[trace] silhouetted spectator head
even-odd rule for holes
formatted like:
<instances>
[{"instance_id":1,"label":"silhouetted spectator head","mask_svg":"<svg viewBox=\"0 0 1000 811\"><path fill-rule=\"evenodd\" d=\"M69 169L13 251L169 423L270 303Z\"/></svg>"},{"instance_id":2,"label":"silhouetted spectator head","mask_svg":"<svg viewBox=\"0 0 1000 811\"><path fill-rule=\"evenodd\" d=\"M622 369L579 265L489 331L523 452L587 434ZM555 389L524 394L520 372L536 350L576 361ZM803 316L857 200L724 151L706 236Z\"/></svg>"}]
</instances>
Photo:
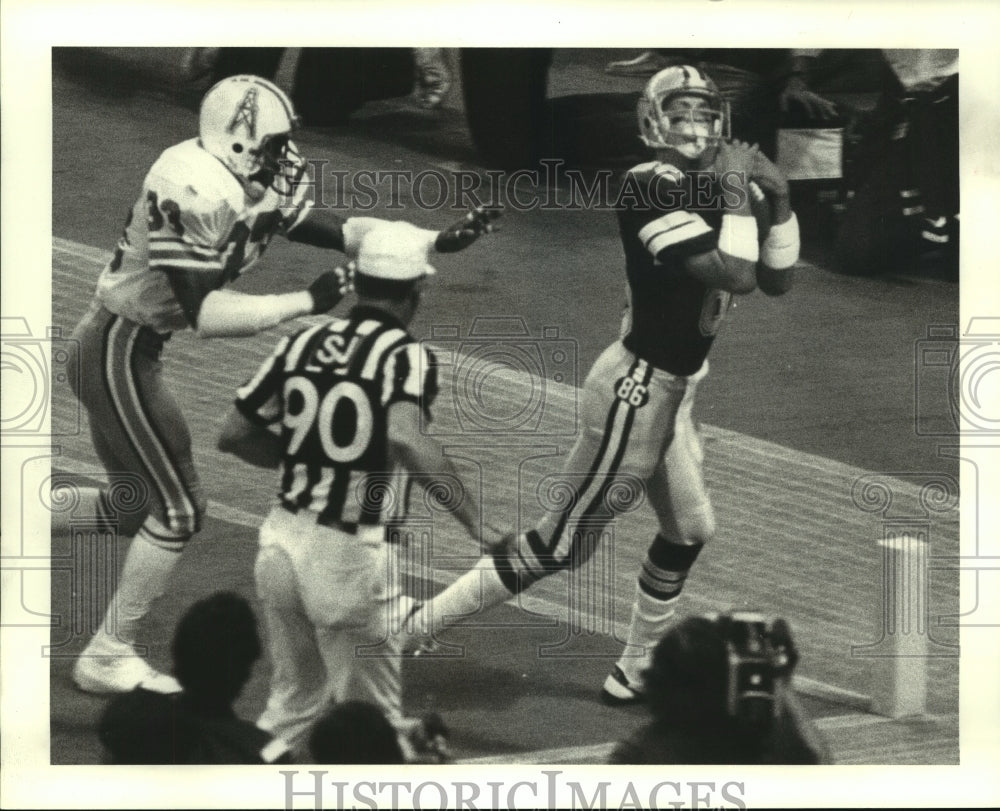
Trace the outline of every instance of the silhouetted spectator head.
<instances>
[{"instance_id":1,"label":"silhouetted spectator head","mask_svg":"<svg viewBox=\"0 0 1000 811\"><path fill-rule=\"evenodd\" d=\"M198 703L217 703L229 706L236 698L249 678L254 664L263 652L255 615L246 599L230 592L219 592L194 604L181 619L175 632L172 647L175 675L188 697Z\"/></svg>"},{"instance_id":2,"label":"silhouetted spectator head","mask_svg":"<svg viewBox=\"0 0 1000 811\"><path fill-rule=\"evenodd\" d=\"M349 701L335 706L314 725L309 740L310 753L316 763L329 764L399 764L405 761L396 730L378 707L362 701Z\"/></svg>"}]
</instances>

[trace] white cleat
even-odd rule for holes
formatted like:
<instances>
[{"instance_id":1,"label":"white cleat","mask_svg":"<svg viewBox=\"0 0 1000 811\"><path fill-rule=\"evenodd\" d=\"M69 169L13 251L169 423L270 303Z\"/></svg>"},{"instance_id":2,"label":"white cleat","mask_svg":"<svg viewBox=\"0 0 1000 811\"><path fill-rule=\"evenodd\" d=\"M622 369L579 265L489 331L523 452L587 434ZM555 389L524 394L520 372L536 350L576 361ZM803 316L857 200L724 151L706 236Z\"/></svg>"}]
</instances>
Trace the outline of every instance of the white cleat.
<instances>
[{"instance_id":1,"label":"white cleat","mask_svg":"<svg viewBox=\"0 0 1000 811\"><path fill-rule=\"evenodd\" d=\"M98 694L127 693L138 687L151 691L168 694L181 692L182 688L176 679L153 668L141 657L137 655L129 648L127 654L109 655L89 655L85 652L75 663L73 671L73 680L77 687L86 692Z\"/></svg>"}]
</instances>

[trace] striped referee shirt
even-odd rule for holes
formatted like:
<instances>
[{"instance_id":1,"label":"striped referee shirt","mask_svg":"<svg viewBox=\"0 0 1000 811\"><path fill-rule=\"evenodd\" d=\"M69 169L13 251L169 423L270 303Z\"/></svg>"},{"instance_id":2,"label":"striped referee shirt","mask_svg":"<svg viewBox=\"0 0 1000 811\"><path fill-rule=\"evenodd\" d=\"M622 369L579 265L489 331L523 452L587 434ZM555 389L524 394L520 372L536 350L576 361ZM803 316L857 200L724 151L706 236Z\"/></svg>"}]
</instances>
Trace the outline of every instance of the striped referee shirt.
<instances>
[{"instance_id":1,"label":"striped referee shirt","mask_svg":"<svg viewBox=\"0 0 1000 811\"><path fill-rule=\"evenodd\" d=\"M404 517L410 486L402 467L391 465L388 455L387 412L393 402L414 401L429 419L429 409L438 389L434 354L418 343L394 317L375 307L356 306L346 318L338 318L282 339L254 377L238 390L236 406L248 419L267 425L280 424L284 451L279 499L291 511L305 509L316 512L321 524L350 523L373 525Z\"/></svg>"}]
</instances>

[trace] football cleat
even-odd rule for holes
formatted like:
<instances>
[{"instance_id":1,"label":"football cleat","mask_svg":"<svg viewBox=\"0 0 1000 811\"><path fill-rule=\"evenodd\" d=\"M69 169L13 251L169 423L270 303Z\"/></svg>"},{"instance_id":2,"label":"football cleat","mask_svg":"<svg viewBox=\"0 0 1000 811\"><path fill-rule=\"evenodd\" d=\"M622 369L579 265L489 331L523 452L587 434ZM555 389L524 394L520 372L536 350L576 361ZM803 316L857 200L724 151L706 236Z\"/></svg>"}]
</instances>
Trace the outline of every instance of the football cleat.
<instances>
[{"instance_id":1,"label":"football cleat","mask_svg":"<svg viewBox=\"0 0 1000 811\"><path fill-rule=\"evenodd\" d=\"M606 704L614 706L641 703L645 698L641 686L630 682L620 667L616 665L613 670L607 677L601 691L601 699Z\"/></svg>"},{"instance_id":2,"label":"football cleat","mask_svg":"<svg viewBox=\"0 0 1000 811\"><path fill-rule=\"evenodd\" d=\"M155 670L143 659L133 654L124 656L80 656L73 669L73 680L77 687L86 692L98 694L127 693L138 687L154 692L169 694L181 692L181 686L173 677Z\"/></svg>"}]
</instances>

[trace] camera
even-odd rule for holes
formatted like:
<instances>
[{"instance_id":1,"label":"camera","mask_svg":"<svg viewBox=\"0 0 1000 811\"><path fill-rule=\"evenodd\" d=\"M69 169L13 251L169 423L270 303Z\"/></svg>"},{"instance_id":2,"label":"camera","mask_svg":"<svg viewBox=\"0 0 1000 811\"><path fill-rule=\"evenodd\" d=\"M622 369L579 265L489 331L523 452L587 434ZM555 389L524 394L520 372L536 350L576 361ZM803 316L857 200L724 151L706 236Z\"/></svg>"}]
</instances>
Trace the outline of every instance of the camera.
<instances>
[{"instance_id":1,"label":"camera","mask_svg":"<svg viewBox=\"0 0 1000 811\"><path fill-rule=\"evenodd\" d=\"M433 421L424 419L423 432L439 436L475 434L517 434L574 436L577 431L577 387L578 357L576 341L559 338L558 327L544 327L540 338L532 337L524 320L519 317L476 317L466 336L462 338L459 326L434 326L429 341L424 342L436 359L439 375L439 392Z\"/></svg>"},{"instance_id":2,"label":"camera","mask_svg":"<svg viewBox=\"0 0 1000 811\"><path fill-rule=\"evenodd\" d=\"M749 611L735 611L719 616L716 621L726 646L727 662L727 687L726 698L728 715L753 723L764 723L780 714L780 705L776 697L776 682L790 675L798 659L787 623L780 619L770 623L761 613Z\"/></svg>"},{"instance_id":3,"label":"camera","mask_svg":"<svg viewBox=\"0 0 1000 811\"><path fill-rule=\"evenodd\" d=\"M926 337L917 341L915 353L915 377L914 412L916 433L921 436L956 436L960 434L994 434L1000 431L1000 413L988 411L990 403L996 403L1000 385L1000 318L977 317L971 319L965 333L960 336L958 324L929 325Z\"/></svg>"},{"instance_id":4,"label":"camera","mask_svg":"<svg viewBox=\"0 0 1000 811\"><path fill-rule=\"evenodd\" d=\"M26 319L22 317L5 317L0 320L0 339L2 343L2 384L4 393L0 425L5 436L63 436L79 434L81 427L80 404L68 391L57 393L57 387L65 387L69 382L70 369L69 364L72 340L63 338L61 328L49 326L44 337L34 336Z\"/></svg>"}]
</instances>

